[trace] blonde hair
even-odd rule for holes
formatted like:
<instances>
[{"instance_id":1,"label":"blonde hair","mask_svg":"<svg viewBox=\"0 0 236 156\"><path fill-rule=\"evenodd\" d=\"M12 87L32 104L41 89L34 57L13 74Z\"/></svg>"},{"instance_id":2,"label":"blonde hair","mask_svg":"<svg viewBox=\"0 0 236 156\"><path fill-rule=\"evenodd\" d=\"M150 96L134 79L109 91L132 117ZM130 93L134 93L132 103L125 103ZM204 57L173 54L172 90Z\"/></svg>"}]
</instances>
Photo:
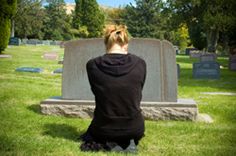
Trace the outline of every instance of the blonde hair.
<instances>
[{"instance_id":1,"label":"blonde hair","mask_svg":"<svg viewBox=\"0 0 236 156\"><path fill-rule=\"evenodd\" d=\"M106 27L104 35L104 41L106 48L107 51L109 51L112 47L114 44L119 44L117 45L123 46L129 43L127 42L129 41L127 27L124 25L110 25Z\"/></svg>"}]
</instances>

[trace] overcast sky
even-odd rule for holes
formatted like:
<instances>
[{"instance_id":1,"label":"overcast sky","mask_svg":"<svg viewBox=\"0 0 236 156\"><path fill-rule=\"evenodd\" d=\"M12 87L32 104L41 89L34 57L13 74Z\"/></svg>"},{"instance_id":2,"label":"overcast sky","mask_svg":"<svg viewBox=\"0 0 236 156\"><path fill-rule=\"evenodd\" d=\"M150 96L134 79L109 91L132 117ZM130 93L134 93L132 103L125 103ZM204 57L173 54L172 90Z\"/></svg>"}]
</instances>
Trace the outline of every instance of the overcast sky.
<instances>
[{"instance_id":1,"label":"overcast sky","mask_svg":"<svg viewBox=\"0 0 236 156\"><path fill-rule=\"evenodd\" d=\"M129 2L134 3L134 0L97 0L98 4L107 6L116 7L123 6L128 4L131 3ZM75 1L73 0L65 0L66 3L75 3Z\"/></svg>"}]
</instances>

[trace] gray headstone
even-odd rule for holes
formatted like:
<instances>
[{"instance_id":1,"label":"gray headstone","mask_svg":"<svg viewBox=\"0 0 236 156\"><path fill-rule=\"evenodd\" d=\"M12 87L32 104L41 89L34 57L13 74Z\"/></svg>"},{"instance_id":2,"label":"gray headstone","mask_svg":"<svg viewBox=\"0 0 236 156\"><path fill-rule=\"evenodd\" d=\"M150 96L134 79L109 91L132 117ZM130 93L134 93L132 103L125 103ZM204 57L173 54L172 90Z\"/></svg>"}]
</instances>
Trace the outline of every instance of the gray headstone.
<instances>
[{"instance_id":1,"label":"gray headstone","mask_svg":"<svg viewBox=\"0 0 236 156\"><path fill-rule=\"evenodd\" d=\"M177 64L177 68L178 80L180 77L180 66L181 65Z\"/></svg>"},{"instance_id":2,"label":"gray headstone","mask_svg":"<svg viewBox=\"0 0 236 156\"><path fill-rule=\"evenodd\" d=\"M236 54L234 55L230 55L229 60L229 69L233 71L236 71Z\"/></svg>"},{"instance_id":3,"label":"gray headstone","mask_svg":"<svg viewBox=\"0 0 236 156\"><path fill-rule=\"evenodd\" d=\"M178 46L173 46L176 52L176 56L177 55L180 53L179 48Z\"/></svg>"},{"instance_id":4,"label":"gray headstone","mask_svg":"<svg viewBox=\"0 0 236 156\"><path fill-rule=\"evenodd\" d=\"M200 51L190 51L190 55L189 53L190 57L191 58L200 58L202 54L202 52Z\"/></svg>"},{"instance_id":5,"label":"gray headstone","mask_svg":"<svg viewBox=\"0 0 236 156\"><path fill-rule=\"evenodd\" d=\"M24 39L26 38L22 39L22 44L27 44L28 40L29 39Z\"/></svg>"},{"instance_id":6,"label":"gray headstone","mask_svg":"<svg viewBox=\"0 0 236 156\"><path fill-rule=\"evenodd\" d=\"M212 62L216 61L217 57L216 54L202 54L200 57L200 62L207 62L214 61Z\"/></svg>"},{"instance_id":7,"label":"gray headstone","mask_svg":"<svg viewBox=\"0 0 236 156\"><path fill-rule=\"evenodd\" d=\"M220 78L220 67L219 63L215 62L199 62L197 63L193 63L193 78L200 79L216 79Z\"/></svg>"},{"instance_id":8,"label":"gray headstone","mask_svg":"<svg viewBox=\"0 0 236 156\"><path fill-rule=\"evenodd\" d=\"M44 70L41 68L27 67L21 67L19 68L18 68L14 71L21 72L27 72L40 73Z\"/></svg>"},{"instance_id":9,"label":"gray headstone","mask_svg":"<svg viewBox=\"0 0 236 156\"><path fill-rule=\"evenodd\" d=\"M32 45L37 45L37 41L39 40L36 39L29 39L29 41L28 39L26 43Z\"/></svg>"},{"instance_id":10,"label":"gray headstone","mask_svg":"<svg viewBox=\"0 0 236 156\"><path fill-rule=\"evenodd\" d=\"M198 49L196 48L186 48L185 51L185 55L189 55L191 51L198 51Z\"/></svg>"},{"instance_id":11,"label":"gray headstone","mask_svg":"<svg viewBox=\"0 0 236 156\"><path fill-rule=\"evenodd\" d=\"M143 91L143 101L160 101L177 102L177 75L176 56L175 51L172 44L166 41L162 41L154 39L132 39L129 44L129 53L139 56L145 60L147 64L147 71L146 82ZM90 100L94 100L94 97L90 89L86 71L86 64L89 59L94 58L105 53L105 48L104 44L103 39L85 39L87 40L70 41L65 44L65 49L63 66L62 83L62 99Z\"/></svg>"},{"instance_id":12,"label":"gray headstone","mask_svg":"<svg viewBox=\"0 0 236 156\"><path fill-rule=\"evenodd\" d=\"M59 68L55 70L52 72L55 74L59 73L57 74L59 74L63 72L63 69L61 68Z\"/></svg>"},{"instance_id":13,"label":"gray headstone","mask_svg":"<svg viewBox=\"0 0 236 156\"><path fill-rule=\"evenodd\" d=\"M19 46L21 44L21 40L19 38L15 37L10 37L9 41L9 45L15 45Z\"/></svg>"}]
</instances>

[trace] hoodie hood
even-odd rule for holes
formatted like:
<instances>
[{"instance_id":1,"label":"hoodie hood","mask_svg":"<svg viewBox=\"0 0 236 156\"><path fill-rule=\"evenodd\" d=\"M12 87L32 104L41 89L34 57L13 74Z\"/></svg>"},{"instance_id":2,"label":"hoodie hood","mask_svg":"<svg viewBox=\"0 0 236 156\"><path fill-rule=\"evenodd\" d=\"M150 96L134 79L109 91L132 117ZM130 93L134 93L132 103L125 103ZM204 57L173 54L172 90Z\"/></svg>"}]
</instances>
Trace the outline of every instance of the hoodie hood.
<instances>
[{"instance_id":1,"label":"hoodie hood","mask_svg":"<svg viewBox=\"0 0 236 156\"><path fill-rule=\"evenodd\" d=\"M96 65L99 69L100 70L105 73L114 76L120 76L128 74L134 68L138 61L138 59L135 55L127 54L104 54L104 55L99 57L95 59L95 63Z\"/></svg>"}]
</instances>

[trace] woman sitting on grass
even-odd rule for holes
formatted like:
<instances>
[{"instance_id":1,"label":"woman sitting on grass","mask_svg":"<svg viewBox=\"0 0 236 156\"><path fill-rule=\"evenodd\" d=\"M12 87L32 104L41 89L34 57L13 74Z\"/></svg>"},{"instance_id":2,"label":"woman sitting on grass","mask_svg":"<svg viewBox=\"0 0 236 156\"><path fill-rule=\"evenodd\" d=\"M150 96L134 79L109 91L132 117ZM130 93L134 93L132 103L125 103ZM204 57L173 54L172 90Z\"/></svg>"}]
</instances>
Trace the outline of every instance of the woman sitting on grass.
<instances>
[{"instance_id":1,"label":"woman sitting on grass","mask_svg":"<svg viewBox=\"0 0 236 156\"><path fill-rule=\"evenodd\" d=\"M135 152L139 141L144 135L144 119L141 113L140 104L142 96L142 89L144 85L146 74L146 65L145 61L137 56L128 53L128 37L127 28L124 26L117 26L113 25L106 28L104 40L107 52L102 56L92 59L87 62L87 73L91 89L95 97L96 107L94 113L94 117L86 133L81 136L82 140L84 141L81 146L81 150L86 151L96 151L100 150L117 151L126 151Z\"/></svg>"}]
</instances>

